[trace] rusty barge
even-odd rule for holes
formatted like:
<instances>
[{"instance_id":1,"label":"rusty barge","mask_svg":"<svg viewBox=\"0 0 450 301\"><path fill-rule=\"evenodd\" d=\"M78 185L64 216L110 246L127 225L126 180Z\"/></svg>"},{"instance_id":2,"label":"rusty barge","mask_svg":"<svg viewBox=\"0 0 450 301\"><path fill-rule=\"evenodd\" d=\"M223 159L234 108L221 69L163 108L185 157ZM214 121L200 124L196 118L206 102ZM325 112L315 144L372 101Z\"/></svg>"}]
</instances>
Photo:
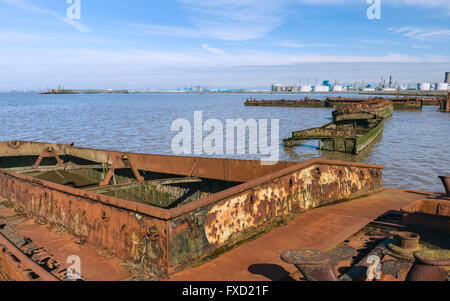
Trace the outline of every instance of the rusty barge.
<instances>
[{"instance_id":1,"label":"rusty barge","mask_svg":"<svg viewBox=\"0 0 450 301\"><path fill-rule=\"evenodd\" d=\"M450 112L450 92L449 92L446 97L442 100L440 106L440 110L443 112Z\"/></svg>"},{"instance_id":2,"label":"rusty barge","mask_svg":"<svg viewBox=\"0 0 450 301\"><path fill-rule=\"evenodd\" d=\"M253 98L246 99L245 106L281 107L295 107L332 108L336 108L341 105L358 104L368 101L379 100L389 100L393 102L394 110L422 110L423 106L440 106L444 100L437 98L427 98L407 97L385 98L378 97L372 98L358 98L336 97L329 97L324 101L306 97L302 100L287 100L283 99L277 100L257 100Z\"/></svg>"},{"instance_id":3,"label":"rusty barge","mask_svg":"<svg viewBox=\"0 0 450 301\"><path fill-rule=\"evenodd\" d=\"M164 279L187 268L206 262L232 248L280 225L303 211L341 201L354 199L378 192L382 187L382 166L313 159L304 163L280 162L272 166L261 166L259 161L250 161L137 154L133 153L81 148L68 144L64 145L32 142L11 141L0 143L0 224L0 251L0 278L25 280L32 276L38 279L62 278L66 260L51 256L59 251L45 252L40 244L54 246L55 241L66 239L64 252L78 254L71 248L88 248L108 258L113 257L130 267L127 271L140 279ZM19 264L12 259L23 253L28 256ZM42 272L36 265L42 265L50 274ZM96 280L107 278L106 274Z\"/></svg>"},{"instance_id":4,"label":"rusty barge","mask_svg":"<svg viewBox=\"0 0 450 301\"><path fill-rule=\"evenodd\" d=\"M306 140L319 140L319 148L323 150L344 152L346 153L357 154L366 148L382 134L384 119L393 115L393 104L390 100L378 99L368 101L345 105L340 105L333 113L333 121L322 127L293 132L292 137L283 141L285 146L290 147L302 144Z\"/></svg>"},{"instance_id":5,"label":"rusty barge","mask_svg":"<svg viewBox=\"0 0 450 301\"><path fill-rule=\"evenodd\" d=\"M362 98L346 98L342 97L332 98L331 97L326 99L325 104L326 107L336 107L340 105L355 104L362 103L368 100L389 100L393 102L394 108L396 110L422 110L423 105L423 101L421 98L409 97L384 98L376 97L378 98L368 98L370 99Z\"/></svg>"},{"instance_id":6,"label":"rusty barge","mask_svg":"<svg viewBox=\"0 0 450 301\"><path fill-rule=\"evenodd\" d=\"M307 97L304 98L306 99L300 100L287 100L283 99L279 100L257 100L253 98L246 99L245 106L258 106L281 107L314 107L321 108L325 107L325 105L324 101L313 99L311 99Z\"/></svg>"}]
</instances>

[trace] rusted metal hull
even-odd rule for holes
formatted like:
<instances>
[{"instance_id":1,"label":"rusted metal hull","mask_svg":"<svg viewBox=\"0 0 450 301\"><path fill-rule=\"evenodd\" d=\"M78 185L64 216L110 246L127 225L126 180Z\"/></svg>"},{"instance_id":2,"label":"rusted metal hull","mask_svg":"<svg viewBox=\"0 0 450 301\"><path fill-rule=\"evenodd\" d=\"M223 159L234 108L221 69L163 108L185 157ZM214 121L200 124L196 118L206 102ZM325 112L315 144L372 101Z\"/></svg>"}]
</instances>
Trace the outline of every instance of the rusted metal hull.
<instances>
[{"instance_id":1,"label":"rusted metal hull","mask_svg":"<svg viewBox=\"0 0 450 301\"><path fill-rule=\"evenodd\" d=\"M440 110L444 112L450 112L450 91L445 98L441 101L441 106Z\"/></svg>"},{"instance_id":2,"label":"rusted metal hull","mask_svg":"<svg viewBox=\"0 0 450 301\"><path fill-rule=\"evenodd\" d=\"M380 97L374 98L343 98L339 97L337 98L327 98L325 102L325 106L330 107L334 107L342 105L363 103L368 100L389 100L393 102L395 110L421 110L423 106L423 102L422 99L416 98L401 97L393 98L378 98Z\"/></svg>"},{"instance_id":3,"label":"rusted metal hull","mask_svg":"<svg viewBox=\"0 0 450 301\"><path fill-rule=\"evenodd\" d=\"M284 145L288 147L299 145L306 140L314 140L318 139L321 142L319 148L323 150L332 151L336 151L354 154L358 154L378 138L381 134L383 129L384 119L390 117L393 111L392 101L380 99L376 99L339 106L333 113L333 122L322 127L293 132L292 137L284 140Z\"/></svg>"},{"instance_id":4,"label":"rusted metal hull","mask_svg":"<svg viewBox=\"0 0 450 301\"><path fill-rule=\"evenodd\" d=\"M306 140L317 139L321 142L319 147L321 150L341 152L353 154L357 154L364 150L378 138L381 136L383 129L383 121L381 120L374 125L369 127L359 126L350 128L337 126L333 124L330 124L320 128L311 129L302 131L294 132L292 138L286 139L284 141L284 146L291 147L302 144ZM358 133L356 136L354 132Z\"/></svg>"},{"instance_id":5,"label":"rusted metal hull","mask_svg":"<svg viewBox=\"0 0 450 301\"><path fill-rule=\"evenodd\" d=\"M325 103L323 101L312 99L305 98L304 100L287 100L283 99L279 100L261 100L249 99L245 102L245 106L257 106L280 107L316 107L321 108L325 107Z\"/></svg>"},{"instance_id":6,"label":"rusted metal hull","mask_svg":"<svg viewBox=\"0 0 450 301\"><path fill-rule=\"evenodd\" d=\"M384 119L392 116L394 108L393 104L391 100L383 99L374 99L358 103L338 106L333 113L333 120L336 122L340 122L348 120L377 119Z\"/></svg>"},{"instance_id":7,"label":"rusted metal hull","mask_svg":"<svg viewBox=\"0 0 450 301\"><path fill-rule=\"evenodd\" d=\"M446 192L446 196L449 197L450 197L450 176L442 176L438 177L440 178L444 186Z\"/></svg>"},{"instance_id":8,"label":"rusted metal hull","mask_svg":"<svg viewBox=\"0 0 450 301\"><path fill-rule=\"evenodd\" d=\"M422 98L423 106L440 106L442 101L442 98L438 97L434 97L436 98Z\"/></svg>"},{"instance_id":9,"label":"rusted metal hull","mask_svg":"<svg viewBox=\"0 0 450 301\"><path fill-rule=\"evenodd\" d=\"M101 254L115 256L126 262L138 264L143 270L157 278L162 278L195 264L201 263L255 236L265 232L305 210L378 192L382 187L382 166L331 161L316 159L301 163L282 162L272 166L261 166L259 161L250 161L149 155L80 148L68 145L22 142L0 142L0 166L28 160L33 163L27 156L36 159L43 150L51 146L64 162L68 156L91 163L112 165L118 170L129 170L131 184L139 186L139 179L135 178L131 169L136 169L143 178L158 173L180 176L196 177L212 185L218 185L224 181L229 181L230 185L205 193L188 203L169 209L98 193L91 189L85 190L66 186L4 169L0 169L0 195L14 202L16 210L36 219L52 228L61 228ZM182 185L198 185L197 180L193 179ZM174 181L167 181L175 186Z\"/></svg>"},{"instance_id":10,"label":"rusted metal hull","mask_svg":"<svg viewBox=\"0 0 450 301\"><path fill-rule=\"evenodd\" d=\"M441 228L447 230L450 236L450 201L446 200L441 200L421 199L405 207L401 210L403 214L402 219L405 224L425 224L432 225L437 228Z\"/></svg>"}]
</instances>

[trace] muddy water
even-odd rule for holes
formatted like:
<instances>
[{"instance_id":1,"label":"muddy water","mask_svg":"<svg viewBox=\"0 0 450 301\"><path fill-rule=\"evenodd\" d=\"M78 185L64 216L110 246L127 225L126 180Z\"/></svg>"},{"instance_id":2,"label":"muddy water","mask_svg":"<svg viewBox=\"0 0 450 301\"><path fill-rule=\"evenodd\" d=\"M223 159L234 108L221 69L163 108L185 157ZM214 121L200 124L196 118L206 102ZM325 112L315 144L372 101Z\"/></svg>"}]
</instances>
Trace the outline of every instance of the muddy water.
<instances>
[{"instance_id":1,"label":"muddy water","mask_svg":"<svg viewBox=\"0 0 450 301\"><path fill-rule=\"evenodd\" d=\"M283 138L289 137L293 131L322 125L330 121L332 109L318 108L288 108L244 107L246 97L276 99L277 96L263 95L217 94L204 95L194 94L72 95L40 95L32 93L19 94L0 94L0 140L27 140L62 143L73 142L78 146L160 154L172 154L171 141L176 133L171 131L171 124L175 119L182 118L189 120L193 123L194 111L203 111L203 119L214 118L222 120L224 125L226 119L268 119L277 118L280 122L280 160L289 161L303 161L314 157L379 164L385 165L384 178L384 186L391 187L443 191L438 175L450 173L450 138L450 114L439 112L437 107L425 107L422 112L402 111L395 111L394 116L386 121L383 136L365 151L358 155L317 151L318 142L310 141L293 149L285 149L281 143ZM227 157L251 159L260 159L259 155L249 155L247 150L247 155L236 155ZM299 96L278 96L297 100ZM325 95L311 95L312 98L325 98Z\"/></svg>"}]
</instances>

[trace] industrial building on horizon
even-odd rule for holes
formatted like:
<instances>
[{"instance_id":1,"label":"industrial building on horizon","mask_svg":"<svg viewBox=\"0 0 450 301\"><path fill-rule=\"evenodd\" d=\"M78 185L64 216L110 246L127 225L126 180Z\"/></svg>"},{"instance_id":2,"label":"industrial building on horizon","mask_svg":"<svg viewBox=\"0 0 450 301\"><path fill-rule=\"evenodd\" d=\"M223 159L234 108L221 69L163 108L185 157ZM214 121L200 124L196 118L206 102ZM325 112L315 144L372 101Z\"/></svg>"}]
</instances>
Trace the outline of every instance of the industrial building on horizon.
<instances>
[{"instance_id":1,"label":"industrial building on horizon","mask_svg":"<svg viewBox=\"0 0 450 301\"><path fill-rule=\"evenodd\" d=\"M334 85L330 84L330 80L324 80L321 85L317 83L314 85L306 84L284 86L281 84L273 84L271 88L271 92L276 93L287 92L291 92L295 93L300 92L327 92L334 91L332 92L353 91L387 91L408 90L431 91L445 91L450 90L450 72L446 72L444 82L440 83L432 83L426 82L418 83L416 87L409 87L408 84L398 84L396 80L394 83L391 75L387 85L386 80L382 77L378 86L367 84L363 81L361 82L357 81L350 85L339 85L336 79Z\"/></svg>"}]
</instances>

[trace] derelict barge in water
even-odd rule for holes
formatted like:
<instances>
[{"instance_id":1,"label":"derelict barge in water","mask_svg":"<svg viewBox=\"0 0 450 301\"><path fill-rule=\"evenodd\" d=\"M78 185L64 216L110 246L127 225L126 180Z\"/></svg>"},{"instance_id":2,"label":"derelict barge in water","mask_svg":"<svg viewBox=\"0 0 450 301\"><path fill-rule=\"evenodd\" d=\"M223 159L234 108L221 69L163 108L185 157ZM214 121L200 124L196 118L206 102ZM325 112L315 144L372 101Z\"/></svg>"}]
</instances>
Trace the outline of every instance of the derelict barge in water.
<instances>
[{"instance_id":1,"label":"derelict barge in water","mask_svg":"<svg viewBox=\"0 0 450 301\"><path fill-rule=\"evenodd\" d=\"M384 119L393 115L393 104L390 100L382 99L375 99L359 103L344 105L340 105L333 113L333 121L322 127L293 132L292 138L284 139L284 146L291 147L302 144L306 140L319 140L319 148L323 150L334 151L357 154L363 150L378 138L382 132Z\"/></svg>"},{"instance_id":2,"label":"derelict barge in water","mask_svg":"<svg viewBox=\"0 0 450 301\"><path fill-rule=\"evenodd\" d=\"M400 97L398 96L394 98L382 98L378 97L366 99L367 98L356 98L338 97L336 98L330 97L326 99L325 104L326 107L336 107L342 105L354 104L363 103L368 100L389 100L393 102L393 108L396 110L422 110L423 106L423 99L415 97Z\"/></svg>"}]
</instances>

